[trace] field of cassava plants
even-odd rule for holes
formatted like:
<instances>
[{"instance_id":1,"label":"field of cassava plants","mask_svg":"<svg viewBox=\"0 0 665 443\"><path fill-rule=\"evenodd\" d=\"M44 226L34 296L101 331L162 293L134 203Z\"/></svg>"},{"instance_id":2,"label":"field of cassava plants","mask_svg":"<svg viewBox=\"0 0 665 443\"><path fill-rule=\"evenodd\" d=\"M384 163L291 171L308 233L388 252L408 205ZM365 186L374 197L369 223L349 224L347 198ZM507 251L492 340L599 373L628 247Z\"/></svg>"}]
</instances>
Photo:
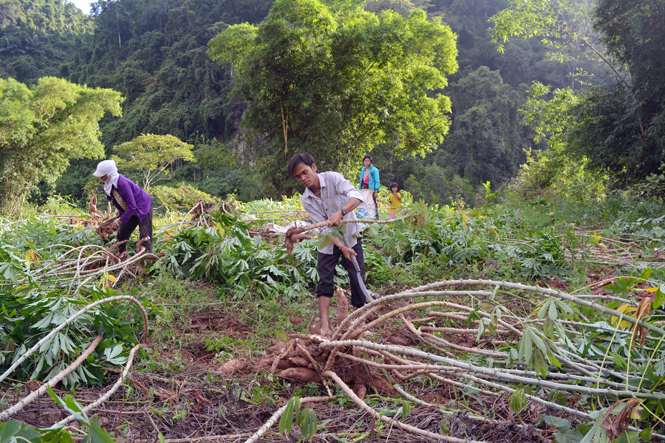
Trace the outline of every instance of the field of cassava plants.
<instances>
[{"instance_id":1,"label":"field of cassava plants","mask_svg":"<svg viewBox=\"0 0 665 443\"><path fill-rule=\"evenodd\" d=\"M290 254L282 227L297 220L308 221L297 198L244 204L231 200L158 215L151 254L133 237L124 256L118 256L114 235L105 233L104 223L112 214L98 210L93 201L85 213L67 205L50 204L50 213L33 212L30 218L0 221L0 442L164 442L312 441L317 442L441 441L452 442L631 442L665 439L665 261L662 207L618 196L585 205L567 204L545 195L526 199L509 193L500 198L488 191L473 210L460 205L440 208L412 202L396 222L366 223L363 236L367 286L377 300L360 309L349 308L345 270L339 265L331 323L335 330L329 338L320 335L314 297L317 247L331 239L320 237L295 244Z\"/></svg>"}]
</instances>

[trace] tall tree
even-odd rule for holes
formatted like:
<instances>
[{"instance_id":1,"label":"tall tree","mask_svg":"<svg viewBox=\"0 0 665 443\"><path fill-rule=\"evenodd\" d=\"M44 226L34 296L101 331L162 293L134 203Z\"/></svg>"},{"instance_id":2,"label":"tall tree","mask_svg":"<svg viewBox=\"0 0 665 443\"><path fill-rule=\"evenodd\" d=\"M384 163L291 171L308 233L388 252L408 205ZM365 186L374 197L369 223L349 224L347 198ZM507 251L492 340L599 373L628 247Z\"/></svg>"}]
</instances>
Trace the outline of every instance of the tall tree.
<instances>
[{"instance_id":1,"label":"tall tree","mask_svg":"<svg viewBox=\"0 0 665 443\"><path fill-rule=\"evenodd\" d=\"M494 188L516 176L520 165L526 161L525 151L531 146L532 131L521 124L518 112L527 97L518 90L526 88L525 84L516 89L503 82L499 71L492 71L484 66L474 70L464 69L446 90L450 95L453 105L453 113L451 131L440 146L423 161L416 159L397 161L390 155L386 156L386 151L382 146L378 151L374 162L379 169L385 186L394 180L402 185L418 199L422 198L428 203L447 203L462 199L469 205L473 205L472 191L481 188L481 184L489 182Z\"/></svg>"},{"instance_id":2,"label":"tall tree","mask_svg":"<svg viewBox=\"0 0 665 443\"><path fill-rule=\"evenodd\" d=\"M665 155L665 48L662 44L665 39L665 6L661 0L600 0L593 13L593 29L599 33L599 41L607 50L593 49L614 73L614 80L610 83L591 86L580 93L576 100L557 101L558 110L567 116L563 126L558 118L550 123L548 131L557 137L557 143L563 143L559 154L571 157L598 171L610 171L616 186L623 186L640 181L664 167ZM495 37L506 38L511 35L537 35L549 40L553 47L557 47L557 38L566 37L592 47L582 33L573 32L567 25L564 15L557 13L556 7L571 4L571 0L559 3L553 0L529 0L520 2L512 1L513 8L497 15ZM547 106L530 103L527 112ZM554 100L568 95L554 90ZM542 118L532 113L532 119L542 126Z\"/></svg>"},{"instance_id":3,"label":"tall tree","mask_svg":"<svg viewBox=\"0 0 665 443\"><path fill-rule=\"evenodd\" d=\"M143 177L143 188L147 189L157 180L162 177L158 177L177 160L197 161L192 152L193 145L186 143L171 135L143 134L133 140L114 147L114 151L120 156L114 158L121 169L140 171Z\"/></svg>"},{"instance_id":4,"label":"tall tree","mask_svg":"<svg viewBox=\"0 0 665 443\"><path fill-rule=\"evenodd\" d=\"M83 158L100 158L105 154L99 139L99 121L107 111L118 117L121 113L120 104L122 100L120 93L109 89L95 89L79 86L58 78L44 77L32 89L12 79L0 80L0 210L13 211L24 201L27 192L42 180L52 184L68 166L70 159Z\"/></svg>"},{"instance_id":5,"label":"tall tree","mask_svg":"<svg viewBox=\"0 0 665 443\"><path fill-rule=\"evenodd\" d=\"M607 47L608 52L629 74L626 80L596 88L574 110L583 124L572 136L579 151L590 158L592 166L599 168L608 168L615 173L621 185L641 180L665 166L665 45L665 4L659 0L600 0L594 13L594 28L602 34L602 41Z\"/></svg>"},{"instance_id":6,"label":"tall tree","mask_svg":"<svg viewBox=\"0 0 665 443\"><path fill-rule=\"evenodd\" d=\"M242 112L228 98L229 79L220 66L206 55L207 43L228 23L238 23L242 21L258 22L266 16L272 0L239 0L224 2L213 0L99 0L91 5L96 25L95 34L87 48L86 57L70 71L69 79L77 83L112 88L122 92L127 99L123 104L123 115L121 119L105 120L102 124L104 131L103 141L108 147L132 140L142 133L170 134L187 141L229 140L233 137L236 127L237 114Z\"/></svg>"},{"instance_id":7,"label":"tall tree","mask_svg":"<svg viewBox=\"0 0 665 443\"><path fill-rule=\"evenodd\" d=\"M468 73L451 85L450 92L454 107L453 126L452 132L444 142L440 150L446 151L445 161L439 161L440 166L454 165L454 172L467 180L475 187L489 181L495 186L515 176L521 163L525 160L524 150L529 147L526 131L520 124L518 116L518 108L524 101L524 96L509 85L504 83L498 71L491 71L486 67L482 67Z\"/></svg>"},{"instance_id":8,"label":"tall tree","mask_svg":"<svg viewBox=\"0 0 665 443\"><path fill-rule=\"evenodd\" d=\"M588 77L589 64L584 62L591 60L603 64L621 78L611 61L606 58L598 44L598 35L593 32L591 12L594 5L588 0L511 0L509 7L500 11L489 19L494 26L491 32L493 41L507 42L512 35L524 38L538 38L548 49L548 55L555 60L569 64L572 76ZM498 45L498 51L503 52L505 48L503 43Z\"/></svg>"},{"instance_id":9,"label":"tall tree","mask_svg":"<svg viewBox=\"0 0 665 443\"><path fill-rule=\"evenodd\" d=\"M450 98L436 92L447 85L446 75L457 71L455 38L450 28L437 20L429 21L422 10L413 10L407 19L388 9L377 15L364 11L361 3L343 1L327 5L316 0L277 0L266 20L256 27L246 24L229 27L210 42L209 54L215 59L233 66L236 95L250 104L242 124L249 134L268 136L258 147L259 167L265 178L273 185L272 194L291 192L285 166L292 152L310 151L324 169L350 168L379 143L388 143L396 154L423 154L432 150L449 130Z\"/></svg>"}]
</instances>

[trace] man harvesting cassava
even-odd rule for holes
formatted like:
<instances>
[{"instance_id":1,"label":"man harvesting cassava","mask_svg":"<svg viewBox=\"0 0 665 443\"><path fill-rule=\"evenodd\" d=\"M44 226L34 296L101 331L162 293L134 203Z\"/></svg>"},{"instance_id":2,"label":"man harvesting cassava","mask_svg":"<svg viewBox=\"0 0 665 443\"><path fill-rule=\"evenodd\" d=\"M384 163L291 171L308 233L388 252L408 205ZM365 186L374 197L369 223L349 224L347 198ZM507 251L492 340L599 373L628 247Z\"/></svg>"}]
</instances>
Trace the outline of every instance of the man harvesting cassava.
<instances>
[{"instance_id":1,"label":"man harvesting cassava","mask_svg":"<svg viewBox=\"0 0 665 443\"><path fill-rule=\"evenodd\" d=\"M327 220L329 228L321 228L322 231L330 231L330 227L339 226L342 219L356 219L354 210L362 201L360 193L338 172L328 172L318 173L314 158L307 152L293 155L288 165L289 175L307 187L302 196L302 204L314 224ZM329 317L329 307L334 291L335 268L342 254L343 264L348 271L351 287L351 304L356 307L361 307L367 302L358 281L358 275L351 260L351 255L356 256L361 273L364 273L364 262L362 241L354 235L361 233L358 223L348 223L343 240L333 236L332 243L319 250L317 265L319 280L315 290L321 321L321 331L324 336L330 334Z\"/></svg>"}]
</instances>

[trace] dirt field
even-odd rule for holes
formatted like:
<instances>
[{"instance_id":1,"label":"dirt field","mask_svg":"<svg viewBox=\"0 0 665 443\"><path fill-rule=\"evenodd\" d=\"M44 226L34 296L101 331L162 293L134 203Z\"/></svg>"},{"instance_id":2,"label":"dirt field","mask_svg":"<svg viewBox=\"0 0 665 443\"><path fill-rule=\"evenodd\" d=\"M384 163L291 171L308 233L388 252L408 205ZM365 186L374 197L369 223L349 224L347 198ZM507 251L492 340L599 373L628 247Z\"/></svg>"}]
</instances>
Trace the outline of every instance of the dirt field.
<instances>
[{"instance_id":1,"label":"dirt field","mask_svg":"<svg viewBox=\"0 0 665 443\"><path fill-rule=\"evenodd\" d=\"M99 423L118 441L146 442L157 441L160 432L168 442L214 441L221 442L244 442L293 396L318 396L339 393L332 384L326 388L317 374L329 355L308 338L307 329L316 312L314 300L303 300L271 317L262 312L260 303L243 305L222 303L215 297L213 288L201 283L191 283L187 289L198 294L178 296L174 302L191 305L164 324L152 326L153 340L137 356L137 362L123 386L104 404L93 412L99 416ZM507 395L489 395L444 383L424 382L416 376L400 380L384 371L338 357L334 369L357 394L364 389L364 401L383 414L398 414L401 422L432 432L446 434L452 437L493 442L536 442L551 441L554 432L539 424L541 414L562 415L541 405L531 403L517 416L510 407ZM313 442L365 442L431 441L424 437L412 435L371 417L345 396L338 396L328 401L304 404L302 408L312 408L316 413L318 429ZM13 418L44 429L69 415L47 397L32 403ZM406 326L393 326L380 330L377 342L402 346L414 345L418 339ZM393 387L396 382L406 387L420 400L435 405L447 406L456 412L443 416L436 406L417 405L405 415L399 409L402 405ZM77 388L74 397L84 406L103 395L119 376L119 370L111 368L105 386ZM492 350L492 339L477 343L468 335L449 334L445 339L458 346ZM7 404L14 404L37 386L37 381L5 390L2 400ZM274 329L288 322L292 328L276 335L286 334L301 345L280 359L287 345L275 337ZM300 435L297 426L289 437L279 436L276 423L260 441L299 441ZM593 293L601 292L598 282L605 282L613 276L608 272L588 276L588 284ZM284 370L305 371L314 376L302 382L281 376ZM539 281L539 285L565 290L568 284L556 277ZM366 321L371 322L397 308L405 308L409 303L401 302L379 311ZM432 321L431 327L450 327L452 319L440 318ZM478 411L486 411L490 424L469 417ZM514 299L512 308L531 309L523 300ZM418 321L416 311L406 311L406 318L412 321ZM567 406L577 407L573 397ZM454 303L465 303L460 299L449 299ZM457 327L464 328L464 322L457 322ZM273 365L277 370L275 374L270 373Z\"/></svg>"}]
</instances>

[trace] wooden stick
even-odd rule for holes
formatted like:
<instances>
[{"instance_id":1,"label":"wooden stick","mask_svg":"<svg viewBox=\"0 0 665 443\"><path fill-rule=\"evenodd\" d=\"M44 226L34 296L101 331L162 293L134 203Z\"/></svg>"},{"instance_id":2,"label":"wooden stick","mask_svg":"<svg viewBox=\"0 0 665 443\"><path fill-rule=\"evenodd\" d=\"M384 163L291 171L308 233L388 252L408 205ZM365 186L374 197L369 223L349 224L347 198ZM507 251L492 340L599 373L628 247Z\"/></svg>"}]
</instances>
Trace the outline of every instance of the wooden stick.
<instances>
[{"instance_id":1,"label":"wooden stick","mask_svg":"<svg viewBox=\"0 0 665 443\"><path fill-rule=\"evenodd\" d=\"M619 397L629 397L661 400L665 398L665 394L646 392L637 392L625 390L620 391L616 390L601 388L591 388L578 385L568 385L545 380L510 374L496 368L489 368L478 366L454 359L444 357L414 349L409 347L385 345L359 340L343 340L339 341L329 341L321 343L319 346L324 349L329 348L338 348L350 346L361 346L373 349L404 353L402 354L423 358L457 367L463 370L489 377L493 377L505 382L529 384L549 388L571 391L591 395L609 395ZM466 374L463 376L468 378Z\"/></svg>"},{"instance_id":2,"label":"wooden stick","mask_svg":"<svg viewBox=\"0 0 665 443\"><path fill-rule=\"evenodd\" d=\"M111 389L94 402L83 409L83 412L86 413L100 405L110 398L122 384L124 380L127 376L130 369L131 368L136 351L143 345L139 344L134 347L130 350L129 357L124 369L122 370L120 378L116 382ZM72 414L66 418L55 424L53 427L59 427L63 426L76 418Z\"/></svg>"},{"instance_id":3,"label":"wooden stick","mask_svg":"<svg viewBox=\"0 0 665 443\"><path fill-rule=\"evenodd\" d=\"M434 433L424 430L402 423L395 419L381 415L362 400L341 380L337 374L331 371L325 371L323 375L334 380L341 389L360 407L364 410L376 420L380 420L402 430L429 438L438 441L444 441L452 443L483 443L475 440L462 439Z\"/></svg>"},{"instance_id":4,"label":"wooden stick","mask_svg":"<svg viewBox=\"0 0 665 443\"><path fill-rule=\"evenodd\" d=\"M301 227L292 227L286 232L285 243L288 255L290 255L294 246L294 236L305 232L324 227L330 227L328 220ZM410 215L388 220L366 219L342 219L339 224L354 223L364 223L385 224L392 223L403 220L412 216ZM295 237L296 240L299 237Z\"/></svg>"}]
</instances>

